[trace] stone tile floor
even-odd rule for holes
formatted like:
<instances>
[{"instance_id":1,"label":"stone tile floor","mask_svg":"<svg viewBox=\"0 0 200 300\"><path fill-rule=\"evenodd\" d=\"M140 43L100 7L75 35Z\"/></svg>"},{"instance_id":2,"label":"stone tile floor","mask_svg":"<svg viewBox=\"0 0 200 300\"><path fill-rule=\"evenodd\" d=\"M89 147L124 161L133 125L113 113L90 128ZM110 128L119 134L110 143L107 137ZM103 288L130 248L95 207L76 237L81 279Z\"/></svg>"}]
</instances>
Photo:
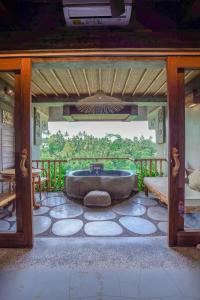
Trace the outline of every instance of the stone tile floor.
<instances>
[{"instance_id":1,"label":"stone tile floor","mask_svg":"<svg viewBox=\"0 0 200 300\"><path fill-rule=\"evenodd\" d=\"M167 207L154 198L153 195L146 197L143 192L138 193L127 200L118 203L107 208L89 208L84 206L79 202L70 200L61 192L56 193L50 193L44 196L41 202L41 208L33 211L34 232L36 236L59 237L68 237L72 236L76 237L97 236L101 237L106 236L161 236L167 234L167 224L168 216ZM0 231L16 231L15 215L9 216L7 211L0 211ZM196 213L187 215L186 220L187 227L200 228L200 214ZM38 199L39 202L39 195L35 195Z\"/></svg>"},{"instance_id":2,"label":"stone tile floor","mask_svg":"<svg viewBox=\"0 0 200 300\"><path fill-rule=\"evenodd\" d=\"M72 300L76 299L83 300L126 300L130 299L153 300L200 300L200 250L193 248L178 248L170 249L167 245L167 237L108 237L96 238L98 237L76 238L37 238L33 249L0 249L0 300L7 300L13 299L17 300Z\"/></svg>"}]
</instances>

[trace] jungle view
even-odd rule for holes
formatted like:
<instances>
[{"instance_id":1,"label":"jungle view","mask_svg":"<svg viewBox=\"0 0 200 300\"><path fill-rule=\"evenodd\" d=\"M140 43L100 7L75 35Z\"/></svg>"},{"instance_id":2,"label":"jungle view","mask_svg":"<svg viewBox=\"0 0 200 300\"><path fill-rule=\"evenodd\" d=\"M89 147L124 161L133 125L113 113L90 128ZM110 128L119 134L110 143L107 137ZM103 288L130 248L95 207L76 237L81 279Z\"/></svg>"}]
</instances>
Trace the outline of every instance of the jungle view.
<instances>
[{"instance_id":1,"label":"jungle view","mask_svg":"<svg viewBox=\"0 0 200 300\"><path fill-rule=\"evenodd\" d=\"M113 134L109 133L102 137L96 137L83 131L73 136L70 136L67 131L63 134L60 130L53 134L52 135L49 131L43 136L41 148L41 160L68 160L59 166L60 170L56 170L56 174L61 173L62 178L63 180L65 174L73 170L89 169L91 163L97 162L104 162L104 169L123 169L137 171L137 165L132 161L124 158L136 159L153 157L156 153L156 145L151 138L137 137L129 138L125 138L118 134ZM109 158L109 157L118 159L102 160L74 160L77 158ZM141 190L142 188L142 177L149 174L139 174L139 184ZM51 177L55 182L55 172L51 166ZM58 175L56 175L56 180L59 180Z\"/></svg>"}]
</instances>

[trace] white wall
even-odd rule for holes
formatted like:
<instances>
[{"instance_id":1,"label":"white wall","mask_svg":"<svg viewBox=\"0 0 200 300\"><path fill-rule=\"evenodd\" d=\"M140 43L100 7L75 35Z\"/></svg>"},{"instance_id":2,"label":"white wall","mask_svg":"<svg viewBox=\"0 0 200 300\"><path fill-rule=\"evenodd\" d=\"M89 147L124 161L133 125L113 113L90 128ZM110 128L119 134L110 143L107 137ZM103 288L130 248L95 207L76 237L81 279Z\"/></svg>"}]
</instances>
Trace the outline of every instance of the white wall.
<instances>
[{"instance_id":1,"label":"white wall","mask_svg":"<svg viewBox=\"0 0 200 300\"><path fill-rule=\"evenodd\" d=\"M40 158L41 151L40 149L40 145L35 145L34 142L34 110L34 106L32 106L32 117L31 121L32 139L32 159L35 160L39 160ZM48 109L46 109L46 110L42 108L37 106L37 111L39 112L40 116L40 128L41 128L40 132L40 136L42 136L42 132L44 129L43 127L45 122L48 129Z\"/></svg>"},{"instance_id":2,"label":"white wall","mask_svg":"<svg viewBox=\"0 0 200 300\"><path fill-rule=\"evenodd\" d=\"M33 136L33 119L34 121L33 114L33 109L32 112L31 125L32 141L32 160L36 160L40 159L40 147L39 145L35 145L34 143Z\"/></svg>"},{"instance_id":3,"label":"white wall","mask_svg":"<svg viewBox=\"0 0 200 300\"><path fill-rule=\"evenodd\" d=\"M186 167L190 167L196 169L196 168L200 168L200 105L198 105L192 108L186 108L186 114L185 112L186 120Z\"/></svg>"},{"instance_id":4,"label":"white wall","mask_svg":"<svg viewBox=\"0 0 200 300\"><path fill-rule=\"evenodd\" d=\"M194 169L199 168L200 168L200 105L198 105L192 108L186 108L185 113L185 126L186 138L185 142L186 158L186 164L185 162L186 167L189 167ZM157 147L157 156L162 157L164 157L168 159L168 119L166 114L166 143L164 144L158 144ZM167 172L167 167L166 170Z\"/></svg>"}]
</instances>

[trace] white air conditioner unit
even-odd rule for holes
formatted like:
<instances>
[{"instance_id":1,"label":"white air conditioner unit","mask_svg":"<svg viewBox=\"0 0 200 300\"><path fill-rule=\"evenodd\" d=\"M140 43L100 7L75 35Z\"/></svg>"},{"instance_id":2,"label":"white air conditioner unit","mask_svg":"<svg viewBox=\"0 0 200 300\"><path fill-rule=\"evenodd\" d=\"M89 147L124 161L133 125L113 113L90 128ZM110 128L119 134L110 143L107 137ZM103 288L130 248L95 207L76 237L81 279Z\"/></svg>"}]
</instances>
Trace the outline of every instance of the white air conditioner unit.
<instances>
[{"instance_id":1,"label":"white air conditioner unit","mask_svg":"<svg viewBox=\"0 0 200 300\"><path fill-rule=\"evenodd\" d=\"M117 17L112 17L111 4L110 0L63 0L63 9L66 23L69 27L102 26L123 26L128 25L131 17L132 7L132 0L124 0L124 4L125 12Z\"/></svg>"}]
</instances>

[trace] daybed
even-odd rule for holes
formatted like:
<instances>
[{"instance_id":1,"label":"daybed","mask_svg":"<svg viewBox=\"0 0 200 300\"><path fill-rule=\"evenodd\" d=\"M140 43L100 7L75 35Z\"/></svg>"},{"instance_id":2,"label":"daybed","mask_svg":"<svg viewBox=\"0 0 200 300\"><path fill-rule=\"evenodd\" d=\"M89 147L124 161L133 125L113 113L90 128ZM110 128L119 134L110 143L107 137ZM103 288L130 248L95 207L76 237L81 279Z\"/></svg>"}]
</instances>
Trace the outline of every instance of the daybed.
<instances>
[{"instance_id":1,"label":"daybed","mask_svg":"<svg viewBox=\"0 0 200 300\"><path fill-rule=\"evenodd\" d=\"M168 177L145 177L144 180L145 189L145 193L147 196L149 191L150 192L154 194L156 198L157 198L162 202L168 205ZM187 212L196 211L200 211L200 192L194 190L190 188L188 184L186 182L185 187L185 211Z\"/></svg>"}]
</instances>

